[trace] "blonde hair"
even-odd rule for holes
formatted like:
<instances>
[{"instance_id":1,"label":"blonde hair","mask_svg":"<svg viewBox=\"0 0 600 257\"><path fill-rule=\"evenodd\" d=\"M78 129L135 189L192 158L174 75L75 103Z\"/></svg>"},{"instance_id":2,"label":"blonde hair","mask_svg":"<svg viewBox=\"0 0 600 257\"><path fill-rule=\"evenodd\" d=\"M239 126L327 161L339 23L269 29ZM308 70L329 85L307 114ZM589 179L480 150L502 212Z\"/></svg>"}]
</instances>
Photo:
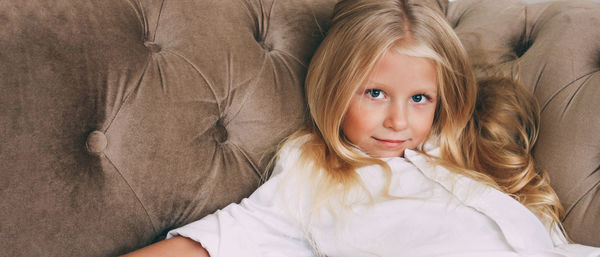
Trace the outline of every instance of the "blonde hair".
<instances>
[{"instance_id":1,"label":"blonde hair","mask_svg":"<svg viewBox=\"0 0 600 257\"><path fill-rule=\"evenodd\" d=\"M474 143L475 150L471 154L472 163L469 163L468 168L489 176L497 185L499 189L510 195L527 207L547 223L553 225L555 223L562 229L559 219L564 215L564 211L556 194L549 184L547 173L543 170L536 169L534 158L532 154L533 148L537 139L540 120L540 113L539 106L533 94L522 86L518 81L505 77L489 77L478 81L479 91L477 104L473 120L475 124L477 139Z\"/></svg>"},{"instance_id":2,"label":"blonde hair","mask_svg":"<svg viewBox=\"0 0 600 257\"><path fill-rule=\"evenodd\" d=\"M386 51L393 50L412 56L428 58L435 62L438 80L438 102L433 124L428 140L434 140L439 144L441 155L435 161L453 171L467 176L511 194L522 203L557 222L560 204L544 178L535 172L530 152L536 137L521 138L529 148L514 152L514 157L525 157L532 162L524 166L513 166L514 162L500 158L502 163L491 162L504 154L492 151L496 138L478 140L486 129L495 129L475 120L485 116L482 112L476 112L477 100L477 83L465 51L460 41L439 10L428 5L429 1L385 0L343 0L336 4L333 17L327 35L312 58L305 83L305 92L310 114L307 124L293 135L290 140L306 134L314 135L300 148L301 154L296 168L306 173L312 184L313 211L334 202L351 205L352 201L348 202L349 191L360 189L368 193L362 184L355 170L364 166L378 164L386 170L389 186L391 170L384 161L361 154L345 137L341 129L341 124L350 102L351 97L364 82L375 65ZM510 176L500 175L510 169ZM520 124L521 128L529 126L536 127L528 124ZM509 136L500 140L511 141ZM507 130L502 133L515 134Z\"/></svg>"}]
</instances>

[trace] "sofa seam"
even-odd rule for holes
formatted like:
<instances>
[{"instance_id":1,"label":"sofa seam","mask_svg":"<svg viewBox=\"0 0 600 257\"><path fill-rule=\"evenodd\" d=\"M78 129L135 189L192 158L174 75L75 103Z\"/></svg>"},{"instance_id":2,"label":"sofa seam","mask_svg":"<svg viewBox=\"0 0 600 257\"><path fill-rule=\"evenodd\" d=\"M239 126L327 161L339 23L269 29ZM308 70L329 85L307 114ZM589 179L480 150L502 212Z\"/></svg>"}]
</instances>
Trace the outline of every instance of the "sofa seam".
<instances>
[{"instance_id":1,"label":"sofa seam","mask_svg":"<svg viewBox=\"0 0 600 257\"><path fill-rule=\"evenodd\" d=\"M137 201L140 205L144 211L144 212L148 218L152 227L154 234L157 234L158 232L157 226L156 226L154 221L148 210L141 199L138 194L133 188L129 182L124 176L122 172L120 170L112 160L112 158L109 152L104 152L105 157L115 169L116 171L135 197Z\"/></svg>"}]
</instances>

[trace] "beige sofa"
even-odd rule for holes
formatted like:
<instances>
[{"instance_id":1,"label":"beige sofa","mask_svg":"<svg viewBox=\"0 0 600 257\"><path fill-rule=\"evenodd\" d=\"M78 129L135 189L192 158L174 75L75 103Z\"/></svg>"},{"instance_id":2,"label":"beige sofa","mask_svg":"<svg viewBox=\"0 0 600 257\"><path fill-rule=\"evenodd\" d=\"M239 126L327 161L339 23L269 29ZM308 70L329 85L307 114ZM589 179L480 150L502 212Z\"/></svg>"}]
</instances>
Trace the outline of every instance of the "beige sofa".
<instances>
[{"instance_id":1,"label":"beige sofa","mask_svg":"<svg viewBox=\"0 0 600 257\"><path fill-rule=\"evenodd\" d=\"M267 178L264 169L279 141L298 127L305 115L302 87L304 75L312 53L324 35L334 0L106 0L99 1L38 0L38 1L0 1L0 192L0 256L114 256L160 240L168 230L186 224L248 195ZM473 56L474 63L491 63L516 74L534 92L542 107L542 128L535 154L538 164L549 172L554 186L567 211L565 226L575 242L600 247L600 3L572 1L528 5L515 0L459 0L449 3L439 0L439 4Z\"/></svg>"}]
</instances>

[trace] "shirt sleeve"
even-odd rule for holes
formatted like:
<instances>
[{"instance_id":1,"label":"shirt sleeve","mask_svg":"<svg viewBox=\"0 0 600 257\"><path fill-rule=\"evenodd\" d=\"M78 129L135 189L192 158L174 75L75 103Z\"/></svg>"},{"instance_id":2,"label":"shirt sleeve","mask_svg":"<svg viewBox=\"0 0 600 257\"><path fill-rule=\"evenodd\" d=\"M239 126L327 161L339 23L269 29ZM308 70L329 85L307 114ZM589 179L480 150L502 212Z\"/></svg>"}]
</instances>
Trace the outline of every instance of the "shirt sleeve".
<instances>
[{"instance_id":1,"label":"shirt sleeve","mask_svg":"<svg viewBox=\"0 0 600 257\"><path fill-rule=\"evenodd\" d=\"M178 236L184 236L200 243L209 253L211 257L230 256L314 256L312 249L302 227L295 216L300 210L292 209L301 205L287 204L283 203L299 202L301 193L300 187L289 187L295 183L283 184L291 163L297 160L299 153L297 147L284 147L281 152L274 168L273 175L266 183L261 186L248 198L244 199L238 204L231 204L224 208L195 222L169 232L167 238Z\"/></svg>"}]
</instances>

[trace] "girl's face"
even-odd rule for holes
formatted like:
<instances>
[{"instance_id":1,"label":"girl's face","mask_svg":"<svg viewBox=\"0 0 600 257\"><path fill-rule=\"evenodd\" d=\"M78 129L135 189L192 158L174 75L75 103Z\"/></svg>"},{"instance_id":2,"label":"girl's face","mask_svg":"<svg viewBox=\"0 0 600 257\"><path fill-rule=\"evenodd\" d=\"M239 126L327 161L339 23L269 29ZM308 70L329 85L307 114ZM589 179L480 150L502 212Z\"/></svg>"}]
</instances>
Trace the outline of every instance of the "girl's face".
<instances>
[{"instance_id":1,"label":"girl's face","mask_svg":"<svg viewBox=\"0 0 600 257\"><path fill-rule=\"evenodd\" d=\"M405 149L414 149L425 140L432 126L437 102L437 75L434 63L429 59L404 55L389 49L383 56L369 75L367 80L352 97L349 108L345 114L342 124L342 131L347 138L364 152L373 157L403 157Z\"/></svg>"}]
</instances>

